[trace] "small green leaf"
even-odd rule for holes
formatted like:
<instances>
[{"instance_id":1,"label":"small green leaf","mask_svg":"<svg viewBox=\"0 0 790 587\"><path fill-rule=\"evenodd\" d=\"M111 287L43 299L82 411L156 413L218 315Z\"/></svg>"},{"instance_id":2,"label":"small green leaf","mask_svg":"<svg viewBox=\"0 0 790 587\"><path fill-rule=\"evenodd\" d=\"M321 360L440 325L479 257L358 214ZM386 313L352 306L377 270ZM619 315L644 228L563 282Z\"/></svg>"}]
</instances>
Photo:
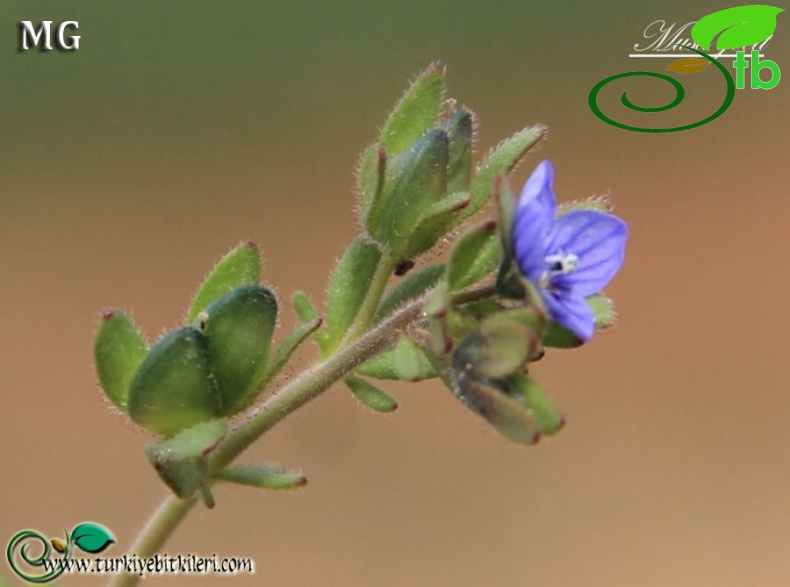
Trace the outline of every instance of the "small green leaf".
<instances>
[{"instance_id":1,"label":"small green leaf","mask_svg":"<svg viewBox=\"0 0 790 587\"><path fill-rule=\"evenodd\" d=\"M496 241L496 221L489 220L469 230L457 240L451 252L447 273L450 290L459 290L473 284L486 274L480 275L480 269L478 265L478 260L491 241ZM489 272L494 270L495 266L490 266Z\"/></svg>"},{"instance_id":2,"label":"small green leaf","mask_svg":"<svg viewBox=\"0 0 790 587\"><path fill-rule=\"evenodd\" d=\"M362 153L358 162L356 173L356 183L358 200L361 213L362 223L364 225L370 209L374 201L382 186L379 171L379 159L378 155L381 150L378 144L371 144Z\"/></svg>"},{"instance_id":3,"label":"small green leaf","mask_svg":"<svg viewBox=\"0 0 790 587\"><path fill-rule=\"evenodd\" d=\"M514 383L523 395L524 404L538 423L543 434L552 435L559 431L564 426L565 422L563 415L550 402L534 379L530 378L523 374L517 374L514 378Z\"/></svg>"},{"instance_id":4,"label":"small green leaf","mask_svg":"<svg viewBox=\"0 0 790 587\"><path fill-rule=\"evenodd\" d=\"M442 264L433 264L412 272L386 293L376 312L376 320L380 320L388 315L397 307L408 300L413 299L421 295L436 284L444 273L446 267Z\"/></svg>"},{"instance_id":5,"label":"small green leaf","mask_svg":"<svg viewBox=\"0 0 790 587\"><path fill-rule=\"evenodd\" d=\"M85 552L93 554L97 554L102 552L108 547L115 542L115 538L109 530L99 524L91 522L86 522L78 525L71 531L71 542Z\"/></svg>"},{"instance_id":6,"label":"small green leaf","mask_svg":"<svg viewBox=\"0 0 790 587\"><path fill-rule=\"evenodd\" d=\"M585 299L593 311L597 328L606 328L612 326L616 322L617 314L612 300L602 293L598 293Z\"/></svg>"},{"instance_id":7,"label":"small green leaf","mask_svg":"<svg viewBox=\"0 0 790 587\"><path fill-rule=\"evenodd\" d=\"M729 8L712 13L700 19L691 29L691 35L694 42L706 51L710 51L715 37L721 33L716 44L717 50L738 49L767 40L774 33L776 26L776 16L785 9L766 5L746 5Z\"/></svg>"},{"instance_id":8,"label":"small green leaf","mask_svg":"<svg viewBox=\"0 0 790 587\"><path fill-rule=\"evenodd\" d=\"M170 439L157 443L150 443L145 446L145 454L162 479L175 494L183 499L189 497L200 488L207 485L207 457L227 433L228 428L227 421L222 418L206 422L187 429Z\"/></svg>"},{"instance_id":9,"label":"small green leaf","mask_svg":"<svg viewBox=\"0 0 790 587\"><path fill-rule=\"evenodd\" d=\"M474 357L470 356L470 360L474 361L475 371L488 378L503 378L521 369L534 352L539 343L537 333L529 327L516 320L506 312L499 312L486 317L480 325L480 336L483 341Z\"/></svg>"},{"instance_id":10,"label":"small green leaf","mask_svg":"<svg viewBox=\"0 0 790 587\"><path fill-rule=\"evenodd\" d=\"M387 152L394 156L405 150L428 130L432 127L440 111L443 100L445 67L437 62L429 65L414 81L399 101L385 123L381 133L380 142Z\"/></svg>"},{"instance_id":11,"label":"small green leaf","mask_svg":"<svg viewBox=\"0 0 790 587\"><path fill-rule=\"evenodd\" d=\"M96 369L100 385L114 405L123 412L127 412L129 387L134 376L148 351L147 344L129 317L121 311L106 311L102 316L102 321L96 335L94 346L94 356Z\"/></svg>"},{"instance_id":12,"label":"small green leaf","mask_svg":"<svg viewBox=\"0 0 790 587\"><path fill-rule=\"evenodd\" d=\"M612 206L608 199L604 196L594 196L587 199L567 202L560 205L557 210L557 217L561 217L573 211L582 210L590 210L605 213L610 213L612 210Z\"/></svg>"},{"instance_id":13,"label":"small green leaf","mask_svg":"<svg viewBox=\"0 0 790 587\"><path fill-rule=\"evenodd\" d=\"M147 429L165 436L170 436L194 425L216 417L220 409L219 396L208 368L208 357L205 337L198 331L190 327L183 327L166 335L154 345L141 364L130 384L128 400L128 412L132 420Z\"/></svg>"},{"instance_id":14,"label":"small green leaf","mask_svg":"<svg viewBox=\"0 0 790 587\"><path fill-rule=\"evenodd\" d=\"M218 479L242 485L268 489L290 489L304 486L307 482L306 476L300 471L290 470L277 465L245 465L225 468L214 476Z\"/></svg>"},{"instance_id":15,"label":"small green leaf","mask_svg":"<svg viewBox=\"0 0 790 587\"><path fill-rule=\"evenodd\" d=\"M322 325L322 318L317 318L310 322L304 322L297 324L291 332L281 344L277 350L266 372L264 379L264 385L274 379L288 363L293 354L302 343Z\"/></svg>"},{"instance_id":16,"label":"small green leaf","mask_svg":"<svg viewBox=\"0 0 790 587\"><path fill-rule=\"evenodd\" d=\"M233 249L219 261L205 279L194 298L187 315L187 324L194 323L200 313L213 303L231 291L241 286L258 284L261 277L261 264L259 251L255 243L245 242Z\"/></svg>"},{"instance_id":17,"label":"small green leaf","mask_svg":"<svg viewBox=\"0 0 790 587\"><path fill-rule=\"evenodd\" d=\"M317 309L307 293L300 291L295 291L292 297L292 305L297 316L301 322L313 322L319 317Z\"/></svg>"},{"instance_id":18,"label":"small green leaf","mask_svg":"<svg viewBox=\"0 0 790 587\"><path fill-rule=\"evenodd\" d=\"M546 128L540 124L532 127L527 127L510 138L505 140L492 150L480 165L476 175L472 182L470 206L463 212L462 217L467 218L476 212L489 200L496 177L509 174L523 158L526 154L546 133Z\"/></svg>"},{"instance_id":19,"label":"small green leaf","mask_svg":"<svg viewBox=\"0 0 790 587\"><path fill-rule=\"evenodd\" d=\"M326 320L326 343L322 350L325 357L337 348L353 322L362 305L381 257L378 247L363 236L359 236L351 243L337 264L331 276L327 295Z\"/></svg>"},{"instance_id":20,"label":"small green leaf","mask_svg":"<svg viewBox=\"0 0 790 587\"><path fill-rule=\"evenodd\" d=\"M243 286L232 291L209 306L205 311L207 316L204 327L204 332L207 343L209 369L220 396L220 415L234 415L254 402L264 381L272 336L277 317L277 303L271 291L261 286Z\"/></svg>"},{"instance_id":21,"label":"small green leaf","mask_svg":"<svg viewBox=\"0 0 790 587\"><path fill-rule=\"evenodd\" d=\"M345 382L360 402L375 411L385 413L394 411L398 406L397 401L371 383L358 377L351 376L346 378Z\"/></svg>"},{"instance_id":22,"label":"small green leaf","mask_svg":"<svg viewBox=\"0 0 790 587\"><path fill-rule=\"evenodd\" d=\"M570 349L579 347L585 344L577 336L567 329L555 322L551 321L547 325L543 340L543 345L548 348L555 348Z\"/></svg>"}]
</instances>

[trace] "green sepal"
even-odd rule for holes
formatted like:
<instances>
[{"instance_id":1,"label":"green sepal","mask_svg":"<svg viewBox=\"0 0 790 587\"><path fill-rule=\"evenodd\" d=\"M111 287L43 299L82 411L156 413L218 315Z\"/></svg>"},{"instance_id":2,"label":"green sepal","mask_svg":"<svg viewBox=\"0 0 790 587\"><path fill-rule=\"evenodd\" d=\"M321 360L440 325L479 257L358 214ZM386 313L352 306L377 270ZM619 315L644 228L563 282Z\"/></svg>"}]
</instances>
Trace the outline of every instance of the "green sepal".
<instances>
[{"instance_id":1,"label":"green sepal","mask_svg":"<svg viewBox=\"0 0 790 587\"><path fill-rule=\"evenodd\" d=\"M404 240L399 242L399 246L392 247L401 258L414 257L430 249L444 236L448 234L457 223L458 213L469 205L469 192L459 192L447 196L427 207L417 222L408 241ZM407 246L403 247L405 242L409 242Z\"/></svg>"},{"instance_id":2,"label":"green sepal","mask_svg":"<svg viewBox=\"0 0 790 587\"><path fill-rule=\"evenodd\" d=\"M214 475L215 479L252 487L280 490L302 487L307 484L307 478L301 471L291 470L275 464L267 465L247 465L235 466L226 468Z\"/></svg>"},{"instance_id":3,"label":"green sepal","mask_svg":"<svg viewBox=\"0 0 790 587\"><path fill-rule=\"evenodd\" d=\"M321 353L326 357L337 348L353 322L363 303L375 272L381 258L381 253L376 244L370 241L362 234L352 242L341 257L332 273L327 294L325 341Z\"/></svg>"},{"instance_id":4,"label":"green sepal","mask_svg":"<svg viewBox=\"0 0 790 587\"><path fill-rule=\"evenodd\" d=\"M610 202L604 196L594 196L587 199L568 202L562 204L558 206L556 215L559 217L563 216L571 212L580 210L595 211L603 213L610 213L612 208Z\"/></svg>"},{"instance_id":5,"label":"green sepal","mask_svg":"<svg viewBox=\"0 0 790 587\"><path fill-rule=\"evenodd\" d=\"M147 457L165 483L182 499L190 497L196 490L207 485L207 457L227 433L228 428L227 421L220 418L196 425L181 432L172 438L158 443L149 443L144 448Z\"/></svg>"},{"instance_id":6,"label":"green sepal","mask_svg":"<svg viewBox=\"0 0 790 587\"><path fill-rule=\"evenodd\" d=\"M265 377L270 346L277 318L277 302L271 291L264 287L255 285L237 288L209 306L205 311L203 330L207 343L210 372L220 395L220 415L235 415L255 401Z\"/></svg>"},{"instance_id":7,"label":"green sepal","mask_svg":"<svg viewBox=\"0 0 790 587\"><path fill-rule=\"evenodd\" d=\"M450 290L459 290L474 284L496 268L499 259L489 253L487 257L482 255L488 249L491 242L498 246L496 239L496 221L489 220L473 228L462 235L456 242L451 252L447 270L447 277Z\"/></svg>"},{"instance_id":8,"label":"green sepal","mask_svg":"<svg viewBox=\"0 0 790 587\"><path fill-rule=\"evenodd\" d=\"M183 327L167 334L153 346L141 364L129 386L128 413L132 420L144 428L168 437L200 423L213 419L220 413L221 406L219 393L209 372L207 342L202 333L191 327Z\"/></svg>"},{"instance_id":9,"label":"green sepal","mask_svg":"<svg viewBox=\"0 0 790 587\"><path fill-rule=\"evenodd\" d=\"M103 312L101 323L95 337L94 348L95 366L100 385L111 402L122 412L128 412L128 396L130 383L149 350L147 344L132 321L125 313L115 310Z\"/></svg>"},{"instance_id":10,"label":"green sepal","mask_svg":"<svg viewBox=\"0 0 790 587\"><path fill-rule=\"evenodd\" d=\"M387 170L387 153L378 143L368 147L363 153L358 164L357 175L357 187L359 202L359 208L361 212L361 223L363 227L367 226L371 208L381 209L381 201Z\"/></svg>"},{"instance_id":11,"label":"green sepal","mask_svg":"<svg viewBox=\"0 0 790 587\"><path fill-rule=\"evenodd\" d=\"M288 363L293 354L298 348L308 337L319 329L322 323L322 318L316 318L310 322L302 322L296 325L293 329L280 345L274 355L266 371L264 379L263 387L274 379Z\"/></svg>"},{"instance_id":12,"label":"green sepal","mask_svg":"<svg viewBox=\"0 0 790 587\"><path fill-rule=\"evenodd\" d=\"M472 171L472 158L475 130L475 114L466 108L454 111L449 118L442 122L441 127L445 129L448 135L449 143L449 156L447 168L447 192L451 193L469 190Z\"/></svg>"},{"instance_id":13,"label":"green sepal","mask_svg":"<svg viewBox=\"0 0 790 587\"><path fill-rule=\"evenodd\" d=\"M500 312L488 316L481 322L479 333L482 340L482 344L473 359L475 371L487 378L504 378L520 370L534 354L540 343L539 334L509 312Z\"/></svg>"},{"instance_id":14,"label":"green sepal","mask_svg":"<svg viewBox=\"0 0 790 587\"><path fill-rule=\"evenodd\" d=\"M429 129L433 126L438 116L443 103L445 86L445 65L436 62L431 64L414 80L409 88L397 103L384 125L381 133L379 142L386 151L393 156L397 155L408 148Z\"/></svg>"},{"instance_id":15,"label":"green sepal","mask_svg":"<svg viewBox=\"0 0 790 587\"><path fill-rule=\"evenodd\" d=\"M617 313L615 309L614 302L606 295L601 292L587 298L586 301L593 311L596 328L602 329L610 327L615 324L617 317Z\"/></svg>"},{"instance_id":16,"label":"green sepal","mask_svg":"<svg viewBox=\"0 0 790 587\"><path fill-rule=\"evenodd\" d=\"M390 314L395 308L408 300L413 299L421 295L436 284L443 275L446 267L442 264L434 264L419 269L412 272L386 293L375 314L375 319L379 320Z\"/></svg>"},{"instance_id":17,"label":"green sepal","mask_svg":"<svg viewBox=\"0 0 790 587\"><path fill-rule=\"evenodd\" d=\"M358 400L366 406L375 411L385 413L394 411L398 406L397 401L385 392L366 380L354 376L350 376L345 379L347 385Z\"/></svg>"},{"instance_id":18,"label":"green sepal","mask_svg":"<svg viewBox=\"0 0 790 587\"><path fill-rule=\"evenodd\" d=\"M447 134L440 129L432 129L427 132L407 150L395 158L388 164L382 192L373 202L366 220L366 227L370 235L378 242L398 252L398 260L408 259L415 256L403 248L408 236L412 234L418 221L434 203L442 199L446 192L446 176L449 144Z\"/></svg>"},{"instance_id":19,"label":"green sepal","mask_svg":"<svg viewBox=\"0 0 790 587\"><path fill-rule=\"evenodd\" d=\"M187 314L187 323L192 324L198 319L198 315L214 302L218 300L236 288L248 285L259 284L261 277L261 262L259 250L255 243L248 241L236 247L221 259L207 276L195 295Z\"/></svg>"},{"instance_id":20,"label":"green sepal","mask_svg":"<svg viewBox=\"0 0 790 587\"><path fill-rule=\"evenodd\" d=\"M401 380L414 382L437 377L436 371L420 346L406 336L401 336L395 346L373 357L361 365L355 370L355 374L385 380Z\"/></svg>"},{"instance_id":21,"label":"green sepal","mask_svg":"<svg viewBox=\"0 0 790 587\"><path fill-rule=\"evenodd\" d=\"M565 424L564 416L555 407L549 400L535 380L519 372L513 378L513 383L523 397L523 404L532 415L538 423L543 434L548 435L552 435L559 431Z\"/></svg>"},{"instance_id":22,"label":"green sepal","mask_svg":"<svg viewBox=\"0 0 790 587\"><path fill-rule=\"evenodd\" d=\"M480 165L471 186L471 199L469 207L463 211L462 217L467 218L479 210L490 198L496 177L509 174L523 158L526 154L546 133L546 128L540 124L524 129L502 142L490 152Z\"/></svg>"},{"instance_id":23,"label":"green sepal","mask_svg":"<svg viewBox=\"0 0 790 587\"><path fill-rule=\"evenodd\" d=\"M301 322L311 322L319 317L318 310L306 292L300 290L293 293L292 298L292 303L294 311Z\"/></svg>"},{"instance_id":24,"label":"green sepal","mask_svg":"<svg viewBox=\"0 0 790 587\"><path fill-rule=\"evenodd\" d=\"M453 346L453 340L448 319L448 314L450 314L450 300L449 293L446 282L444 281L438 284L431 293L424 307L424 311L425 315L428 319L428 330L430 337L429 351L439 356L444 356L452 350Z\"/></svg>"}]
</instances>

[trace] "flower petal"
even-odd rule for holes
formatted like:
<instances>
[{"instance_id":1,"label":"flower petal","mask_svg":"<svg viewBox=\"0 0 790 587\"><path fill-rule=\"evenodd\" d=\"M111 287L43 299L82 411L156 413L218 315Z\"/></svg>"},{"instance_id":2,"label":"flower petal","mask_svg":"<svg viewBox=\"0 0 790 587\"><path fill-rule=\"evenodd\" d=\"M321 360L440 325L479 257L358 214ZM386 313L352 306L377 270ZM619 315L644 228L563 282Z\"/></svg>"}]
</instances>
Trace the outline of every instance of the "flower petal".
<instances>
[{"instance_id":1,"label":"flower petal","mask_svg":"<svg viewBox=\"0 0 790 587\"><path fill-rule=\"evenodd\" d=\"M543 299L554 321L570 331L584 342L588 341L593 335L595 328L594 313L585 299L577 294L563 291L552 291L542 290Z\"/></svg>"},{"instance_id":2,"label":"flower petal","mask_svg":"<svg viewBox=\"0 0 790 587\"><path fill-rule=\"evenodd\" d=\"M544 160L539 164L525 183L524 187L518 201L517 212L523 207L532 204L537 204L543 207L550 218L554 218L556 211L556 198L553 191L554 170L550 161Z\"/></svg>"},{"instance_id":3,"label":"flower petal","mask_svg":"<svg viewBox=\"0 0 790 587\"><path fill-rule=\"evenodd\" d=\"M548 254L563 253L572 253L578 257L577 269L564 277L577 296L586 297L597 293L603 289L620 269L624 258L628 229L624 221L615 216L596 211L586 210L577 210L560 217L551 227L546 250Z\"/></svg>"},{"instance_id":4,"label":"flower petal","mask_svg":"<svg viewBox=\"0 0 790 587\"><path fill-rule=\"evenodd\" d=\"M523 275L536 283L545 269L546 237L549 232L556 210L556 200L552 191L553 177L553 169L549 161L543 161L535 170L525 184L515 211L512 233L513 248L517 263Z\"/></svg>"}]
</instances>

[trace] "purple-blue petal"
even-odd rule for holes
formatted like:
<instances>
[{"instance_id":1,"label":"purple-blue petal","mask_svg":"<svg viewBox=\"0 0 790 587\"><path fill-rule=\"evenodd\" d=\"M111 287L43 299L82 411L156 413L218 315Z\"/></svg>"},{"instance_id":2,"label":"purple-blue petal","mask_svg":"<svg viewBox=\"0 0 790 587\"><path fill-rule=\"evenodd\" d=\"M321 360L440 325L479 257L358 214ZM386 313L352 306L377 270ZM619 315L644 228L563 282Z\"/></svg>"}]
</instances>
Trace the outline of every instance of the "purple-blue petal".
<instances>
[{"instance_id":1,"label":"purple-blue petal","mask_svg":"<svg viewBox=\"0 0 790 587\"><path fill-rule=\"evenodd\" d=\"M591 210L577 210L569 213L557 219L551 227L547 240L546 254L563 253L572 253L578 257L577 269L565 277L575 294L581 297L586 297L601 291L618 272L623 262L628 232L625 222L613 215Z\"/></svg>"},{"instance_id":2,"label":"purple-blue petal","mask_svg":"<svg viewBox=\"0 0 790 587\"><path fill-rule=\"evenodd\" d=\"M543 299L553 320L571 332L583 342L589 341L595 330L595 321L593 312L586 300L581 296L563 291L550 291L542 290Z\"/></svg>"},{"instance_id":3,"label":"purple-blue petal","mask_svg":"<svg viewBox=\"0 0 790 587\"><path fill-rule=\"evenodd\" d=\"M517 207L517 211L523 207L532 204L536 204L542 206L549 217L554 218L556 211L556 199L553 189L554 170L550 161L544 159L536 168L525 183L518 201Z\"/></svg>"}]
</instances>

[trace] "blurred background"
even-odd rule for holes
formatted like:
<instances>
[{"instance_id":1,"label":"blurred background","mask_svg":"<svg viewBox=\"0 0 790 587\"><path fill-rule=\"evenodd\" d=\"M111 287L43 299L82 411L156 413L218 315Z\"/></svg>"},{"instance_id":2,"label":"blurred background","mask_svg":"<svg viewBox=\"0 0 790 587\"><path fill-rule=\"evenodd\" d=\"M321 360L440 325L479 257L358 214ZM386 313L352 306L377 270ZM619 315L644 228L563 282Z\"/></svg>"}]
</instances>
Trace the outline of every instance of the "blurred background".
<instances>
[{"instance_id":1,"label":"blurred background","mask_svg":"<svg viewBox=\"0 0 790 587\"><path fill-rule=\"evenodd\" d=\"M550 126L550 136L514 175L518 186L543 157L554 161L559 200L609 193L631 228L626 265L609 290L619 306L620 324L581 350L551 353L536 368L536 375L565 413L569 424L559 435L531 448L510 444L434 382L392 388L402 407L390 417L368 412L339 386L282 423L244 455L243 461L276 462L303 468L311 481L305 490L275 493L218 486L216 509L196 508L167 546L167 552L255 558L255 577L203 578L200 583L302 587L321 585L675 587L780 586L790 582L790 398L784 365L790 347L787 162L790 154L789 80L770 91L740 90L726 114L702 128L662 135L625 132L597 120L586 103L590 88L608 75L640 69L660 72L671 61L627 59L648 23L659 19L683 24L732 4L685 1L588 3L529 0L373 3L368 1L102 2L4 0L0 18L0 269L0 394L0 542L29 527L53 536L88 519L112 529L118 541L106 554L121 555L166 491L141 452L147 437L110 412L96 389L90 349L100 310L111 305L131 311L150 339L177 325L196 286L215 261L241 239L254 239L265 252L265 278L285 300L298 288L321 300L328 271L354 234L353 170L358 156L410 79L433 59L447 62L450 94L480 115L479 154L522 127L539 121ZM682 78L688 99L672 112L654 116L656 127L687 123L708 116L724 99L723 79L712 69ZM74 53L17 52L19 20L79 20L82 48ZM622 90L638 105L658 106L675 96L668 84L632 79L600 94L603 111L624 122L654 124L619 105ZM790 26L784 13L765 56L790 69ZM153 584L188 585L194 578L151 578ZM100 583L99 578L71 577L58 584ZM3 561L0 576L17 585ZM293 319L284 311L280 336Z\"/></svg>"}]
</instances>

